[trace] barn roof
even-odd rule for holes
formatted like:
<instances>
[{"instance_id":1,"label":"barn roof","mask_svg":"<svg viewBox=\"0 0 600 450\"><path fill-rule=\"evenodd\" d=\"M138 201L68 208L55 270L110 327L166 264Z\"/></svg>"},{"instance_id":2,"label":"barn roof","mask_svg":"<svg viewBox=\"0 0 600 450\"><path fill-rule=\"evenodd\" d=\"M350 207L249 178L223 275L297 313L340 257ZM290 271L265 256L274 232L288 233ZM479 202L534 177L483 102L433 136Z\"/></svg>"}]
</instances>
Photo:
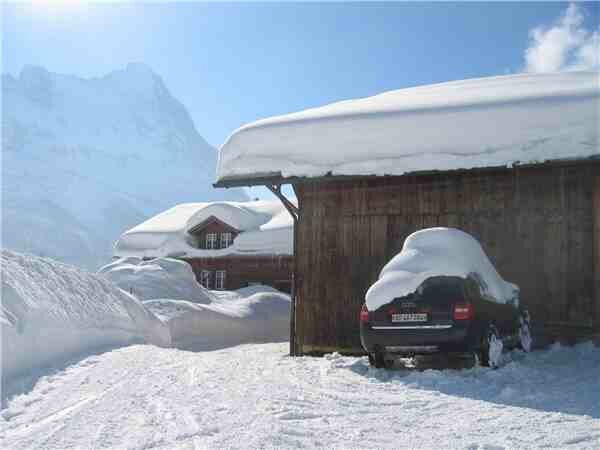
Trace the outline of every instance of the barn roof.
<instances>
[{"instance_id":1,"label":"barn roof","mask_svg":"<svg viewBox=\"0 0 600 450\"><path fill-rule=\"evenodd\" d=\"M524 74L457 81L392 91L372 97L340 102L291 114L264 119L243 126L232 134L220 148L216 186L252 185L276 182L294 182L326 176L335 177L402 175L409 173L495 167L510 167L516 164L534 164L565 159L576 160L600 157L598 130L600 126L600 81L598 72L571 72L550 74Z\"/></svg>"}]
</instances>

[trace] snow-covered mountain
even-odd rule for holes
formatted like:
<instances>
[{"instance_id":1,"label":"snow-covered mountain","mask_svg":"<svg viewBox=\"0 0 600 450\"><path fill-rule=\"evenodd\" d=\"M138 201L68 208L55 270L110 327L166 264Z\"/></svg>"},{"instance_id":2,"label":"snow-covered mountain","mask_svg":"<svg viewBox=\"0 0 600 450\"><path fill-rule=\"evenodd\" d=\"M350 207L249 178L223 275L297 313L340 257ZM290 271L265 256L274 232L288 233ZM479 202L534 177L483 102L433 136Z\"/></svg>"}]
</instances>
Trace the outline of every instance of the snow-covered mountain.
<instances>
[{"instance_id":1,"label":"snow-covered mountain","mask_svg":"<svg viewBox=\"0 0 600 450\"><path fill-rule=\"evenodd\" d=\"M199 135L185 107L170 94L160 77L145 65L136 63L102 77L87 79L52 73L40 67L26 66L17 78L6 74L2 79L2 247L49 256L95 270L110 258L112 245L122 232L148 217L177 203L199 201L248 199L242 190L214 190L211 185L215 174L216 151Z\"/></svg>"}]
</instances>

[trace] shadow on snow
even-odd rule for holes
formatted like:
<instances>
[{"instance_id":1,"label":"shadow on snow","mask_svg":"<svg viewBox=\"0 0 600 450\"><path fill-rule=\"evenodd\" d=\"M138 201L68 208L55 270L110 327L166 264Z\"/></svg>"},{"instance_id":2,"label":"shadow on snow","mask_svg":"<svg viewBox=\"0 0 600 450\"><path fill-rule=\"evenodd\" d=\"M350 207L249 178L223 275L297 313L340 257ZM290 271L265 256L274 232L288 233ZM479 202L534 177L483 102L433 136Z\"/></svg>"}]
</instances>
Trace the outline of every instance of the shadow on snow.
<instances>
[{"instance_id":1,"label":"shadow on snow","mask_svg":"<svg viewBox=\"0 0 600 450\"><path fill-rule=\"evenodd\" d=\"M504 365L496 370L483 367L468 367L469 363L463 362L464 366L448 368L447 362L438 358L419 358L415 361L408 361L409 365L396 364L392 370L370 368L366 356L347 367L353 372L377 382L389 383L392 390L396 383L408 388L439 392L448 395L484 401L502 405L535 409L542 411L589 416L600 419L600 348L595 348L591 342L573 347L552 346L549 350L535 351L529 354L517 351L504 354Z\"/></svg>"}]
</instances>

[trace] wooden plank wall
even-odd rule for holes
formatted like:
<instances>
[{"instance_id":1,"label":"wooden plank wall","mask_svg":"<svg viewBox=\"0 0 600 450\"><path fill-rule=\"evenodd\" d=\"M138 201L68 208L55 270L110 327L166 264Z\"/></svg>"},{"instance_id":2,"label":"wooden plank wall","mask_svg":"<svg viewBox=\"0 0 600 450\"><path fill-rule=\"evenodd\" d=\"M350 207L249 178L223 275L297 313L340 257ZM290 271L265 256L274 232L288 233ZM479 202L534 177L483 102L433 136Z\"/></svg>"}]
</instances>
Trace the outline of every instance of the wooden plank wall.
<instances>
[{"instance_id":1,"label":"wooden plank wall","mask_svg":"<svg viewBox=\"0 0 600 450\"><path fill-rule=\"evenodd\" d=\"M594 312L594 257L598 263L598 246L592 246L593 214L592 200L594 191L593 174L597 166L591 165L551 166L416 176L394 177L298 185L297 191L301 204L296 260L300 282L297 317L297 345L301 353L338 350L348 352L360 351L357 316L367 289L376 279L383 265L400 250L406 237L415 230L435 226L449 226L463 229L479 239L490 258L504 278L520 285L522 300L537 321L558 326L570 325L591 326Z\"/></svg>"},{"instance_id":2,"label":"wooden plank wall","mask_svg":"<svg viewBox=\"0 0 600 450\"><path fill-rule=\"evenodd\" d=\"M289 256L271 256L268 255L256 257L244 256L193 258L181 258L190 264L199 283L202 270L208 270L213 271L213 284L214 282L214 271L219 270L226 270L226 289L231 290L242 288L247 286L249 282L259 282L276 288L284 291L289 292L291 285L291 275L293 268L293 257Z\"/></svg>"}]
</instances>

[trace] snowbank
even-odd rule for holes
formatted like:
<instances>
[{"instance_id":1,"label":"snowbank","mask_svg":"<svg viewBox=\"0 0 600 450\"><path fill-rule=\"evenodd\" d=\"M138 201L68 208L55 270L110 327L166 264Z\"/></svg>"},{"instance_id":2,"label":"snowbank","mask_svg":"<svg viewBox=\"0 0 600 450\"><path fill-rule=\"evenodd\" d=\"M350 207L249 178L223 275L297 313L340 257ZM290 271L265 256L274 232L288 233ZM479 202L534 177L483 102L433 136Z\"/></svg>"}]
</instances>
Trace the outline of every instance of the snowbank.
<instances>
[{"instance_id":1,"label":"snowbank","mask_svg":"<svg viewBox=\"0 0 600 450\"><path fill-rule=\"evenodd\" d=\"M518 304L519 290L517 286L502 279L486 255L476 239L461 230L449 228L430 228L415 232L407 237L400 253L390 260L383 268L378 279L366 293L366 302L369 309L374 310L396 298L405 296L413 292L428 278L434 276L455 276L465 278L474 274L479 278L483 291L501 303L512 301Z\"/></svg>"},{"instance_id":2,"label":"snowbank","mask_svg":"<svg viewBox=\"0 0 600 450\"><path fill-rule=\"evenodd\" d=\"M145 342L161 345L169 345L168 328L143 306L138 300L124 292L103 278L53 260L1 250L2 274L2 302L0 311L2 378L6 380L20 373L57 362L78 354L87 353L102 347L124 345L134 342Z\"/></svg>"},{"instance_id":3,"label":"snowbank","mask_svg":"<svg viewBox=\"0 0 600 450\"><path fill-rule=\"evenodd\" d=\"M180 204L160 214L125 232L114 245L114 255L118 257L144 257L149 258L174 256L201 257L214 257L245 254L260 254L291 255L293 251L293 220L280 201L253 201L251 202L225 202ZM206 250L197 248L191 245L189 231L213 216L241 232L234 240L232 245L224 249Z\"/></svg>"},{"instance_id":4,"label":"snowbank","mask_svg":"<svg viewBox=\"0 0 600 450\"><path fill-rule=\"evenodd\" d=\"M173 346L184 349L199 350L210 350L238 344L256 342L277 342L289 340L289 321L290 297L267 286L258 286L237 291L225 291L215 292L214 303L204 305L183 301L163 299L146 301L143 304L168 324Z\"/></svg>"},{"instance_id":5,"label":"snowbank","mask_svg":"<svg viewBox=\"0 0 600 450\"><path fill-rule=\"evenodd\" d=\"M596 72L572 72L555 74L524 74L466 80L398 90L363 99L344 101L287 115L264 119L244 126L233 133L220 149L216 179L259 177L269 174L312 177L326 175L397 175L418 171L462 169L491 166L512 166L515 162L530 163L556 159L598 157L600 153L598 144L600 83Z\"/></svg>"},{"instance_id":6,"label":"snowbank","mask_svg":"<svg viewBox=\"0 0 600 450\"><path fill-rule=\"evenodd\" d=\"M147 261L131 257L119 259L101 268L99 273L124 290L131 293L141 300L147 300L160 298L179 299L199 303L211 303L211 293L198 283L190 265L184 261L168 258L158 258Z\"/></svg>"}]
</instances>

